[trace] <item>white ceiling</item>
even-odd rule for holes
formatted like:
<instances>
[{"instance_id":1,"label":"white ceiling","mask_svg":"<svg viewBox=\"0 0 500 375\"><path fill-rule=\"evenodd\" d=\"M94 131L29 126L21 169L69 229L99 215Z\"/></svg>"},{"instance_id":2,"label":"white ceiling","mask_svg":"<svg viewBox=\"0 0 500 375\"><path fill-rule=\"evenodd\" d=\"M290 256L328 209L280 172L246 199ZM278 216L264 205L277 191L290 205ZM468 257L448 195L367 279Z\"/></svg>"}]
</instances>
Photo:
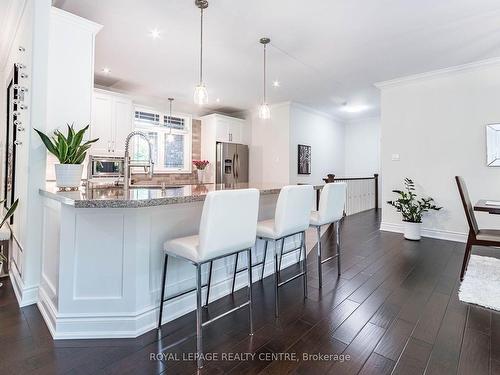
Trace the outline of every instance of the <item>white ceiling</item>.
<instances>
[{"instance_id":1,"label":"white ceiling","mask_svg":"<svg viewBox=\"0 0 500 375\"><path fill-rule=\"evenodd\" d=\"M266 35L273 41L268 53L269 71L269 102L296 101L324 112L345 118L376 116L379 112L379 94L373 83L492 57L500 56L500 1L496 0L289 0L210 0L205 19L205 81L209 91L209 107L201 109L192 104L192 93L198 77L199 31L199 11L194 5L194 0L56 0L56 6L104 25L96 40L96 81L117 90L129 91L141 96L157 98L159 104L167 106L167 97L175 96L177 108L198 114L213 110L229 112L255 108L262 99L262 48L258 41ZM351 105L368 105L372 109L356 114L346 114L339 109L345 100ZM154 28L161 30L161 39L153 40L147 33ZM110 76L103 79L101 70L106 65L112 70ZM280 88L270 87L273 79L280 80ZM220 105L214 102L220 97Z\"/></svg>"}]
</instances>

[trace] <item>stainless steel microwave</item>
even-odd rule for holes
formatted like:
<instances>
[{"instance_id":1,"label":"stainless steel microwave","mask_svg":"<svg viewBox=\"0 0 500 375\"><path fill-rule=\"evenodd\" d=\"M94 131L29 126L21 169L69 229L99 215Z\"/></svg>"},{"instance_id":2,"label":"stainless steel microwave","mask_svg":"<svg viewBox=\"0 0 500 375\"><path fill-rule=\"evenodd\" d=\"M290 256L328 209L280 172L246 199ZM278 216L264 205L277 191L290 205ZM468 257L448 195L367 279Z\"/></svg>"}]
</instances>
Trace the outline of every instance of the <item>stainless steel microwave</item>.
<instances>
[{"instance_id":1,"label":"stainless steel microwave","mask_svg":"<svg viewBox=\"0 0 500 375\"><path fill-rule=\"evenodd\" d=\"M89 159L88 170L88 176L87 176L89 180L97 178L118 178L123 177L124 173L124 157L110 156L104 156L90 155Z\"/></svg>"}]
</instances>

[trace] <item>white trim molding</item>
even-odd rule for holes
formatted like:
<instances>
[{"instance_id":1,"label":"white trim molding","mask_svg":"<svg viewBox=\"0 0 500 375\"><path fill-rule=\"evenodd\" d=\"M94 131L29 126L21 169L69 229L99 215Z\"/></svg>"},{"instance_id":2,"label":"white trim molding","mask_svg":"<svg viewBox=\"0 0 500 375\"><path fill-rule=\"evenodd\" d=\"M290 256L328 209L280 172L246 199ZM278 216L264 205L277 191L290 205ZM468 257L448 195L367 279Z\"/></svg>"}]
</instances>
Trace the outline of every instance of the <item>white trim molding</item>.
<instances>
[{"instance_id":1,"label":"white trim molding","mask_svg":"<svg viewBox=\"0 0 500 375\"><path fill-rule=\"evenodd\" d=\"M500 65L500 57L492 58L469 63L426 72L402 77L390 80L375 83L374 86L380 89L383 89L430 79L450 75L457 73L496 65Z\"/></svg>"},{"instance_id":2,"label":"white trim molding","mask_svg":"<svg viewBox=\"0 0 500 375\"><path fill-rule=\"evenodd\" d=\"M465 243L467 242L467 234L465 233L445 230L428 228L422 228L422 236L430 238L445 240L456 242ZM402 223L394 223L382 222L380 226L380 231L385 231L397 233L404 233L404 227Z\"/></svg>"},{"instance_id":3,"label":"white trim molding","mask_svg":"<svg viewBox=\"0 0 500 375\"><path fill-rule=\"evenodd\" d=\"M21 277L17 272L16 268L11 266L9 273L10 278L12 287L13 287L16 298L20 307L23 307L34 304L38 302L38 295L39 289L38 285L36 286L26 287Z\"/></svg>"}]
</instances>

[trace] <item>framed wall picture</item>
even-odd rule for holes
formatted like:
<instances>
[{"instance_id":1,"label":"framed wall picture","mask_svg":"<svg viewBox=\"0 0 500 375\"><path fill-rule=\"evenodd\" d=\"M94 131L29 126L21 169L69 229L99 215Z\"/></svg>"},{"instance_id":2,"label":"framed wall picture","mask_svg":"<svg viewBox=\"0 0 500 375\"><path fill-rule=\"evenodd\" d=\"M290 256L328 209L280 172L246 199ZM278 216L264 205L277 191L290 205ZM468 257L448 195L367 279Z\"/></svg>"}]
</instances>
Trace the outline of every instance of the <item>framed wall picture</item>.
<instances>
[{"instance_id":1,"label":"framed wall picture","mask_svg":"<svg viewBox=\"0 0 500 375\"><path fill-rule=\"evenodd\" d=\"M298 174L304 175L308 175L311 174L311 146L298 144Z\"/></svg>"}]
</instances>

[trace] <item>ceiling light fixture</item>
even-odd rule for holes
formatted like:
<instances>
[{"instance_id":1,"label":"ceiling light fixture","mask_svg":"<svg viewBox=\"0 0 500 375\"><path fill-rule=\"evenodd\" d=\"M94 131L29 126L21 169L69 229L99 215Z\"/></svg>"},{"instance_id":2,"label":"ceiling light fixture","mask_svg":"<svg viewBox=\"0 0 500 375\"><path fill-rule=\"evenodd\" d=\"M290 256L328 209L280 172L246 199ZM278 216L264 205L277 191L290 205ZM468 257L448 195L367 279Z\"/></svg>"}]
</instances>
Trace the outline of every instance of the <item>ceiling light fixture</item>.
<instances>
[{"instance_id":1,"label":"ceiling light fixture","mask_svg":"<svg viewBox=\"0 0 500 375\"><path fill-rule=\"evenodd\" d=\"M274 80L276 81L273 81L273 87L277 88L280 87L280 82L278 80Z\"/></svg>"},{"instance_id":2,"label":"ceiling light fixture","mask_svg":"<svg viewBox=\"0 0 500 375\"><path fill-rule=\"evenodd\" d=\"M157 28L150 30L150 36L154 39L158 39L160 36L160 32Z\"/></svg>"},{"instance_id":3,"label":"ceiling light fixture","mask_svg":"<svg viewBox=\"0 0 500 375\"><path fill-rule=\"evenodd\" d=\"M110 68L106 67L105 66L102 70L103 73L105 74L109 74L111 72Z\"/></svg>"},{"instance_id":4,"label":"ceiling light fixture","mask_svg":"<svg viewBox=\"0 0 500 375\"><path fill-rule=\"evenodd\" d=\"M349 105L348 103L344 103L340 109L342 112L349 113L357 113L365 111L371 108L370 106L366 105Z\"/></svg>"},{"instance_id":5,"label":"ceiling light fixture","mask_svg":"<svg viewBox=\"0 0 500 375\"><path fill-rule=\"evenodd\" d=\"M220 103L221 99L220 101L220 98L216 98L216 102L219 103Z\"/></svg>"},{"instance_id":6,"label":"ceiling light fixture","mask_svg":"<svg viewBox=\"0 0 500 375\"><path fill-rule=\"evenodd\" d=\"M195 0L195 4L200 10L200 67L199 84L195 87L194 94L194 102L199 105L203 105L207 104L208 100L208 93L206 88L203 82L203 17L204 11L208 6L208 0Z\"/></svg>"},{"instance_id":7,"label":"ceiling light fixture","mask_svg":"<svg viewBox=\"0 0 500 375\"><path fill-rule=\"evenodd\" d=\"M263 44L264 49L263 70L263 101L259 108L258 114L259 118L265 120L270 119L270 109L267 103L266 86L266 72L267 74L266 65L266 58L267 52L266 48L268 43L270 43L270 39L268 38L261 38L259 43Z\"/></svg>"},{"instance_id":8,"label":"ceiling light fixture","mask_svg":"<svg viewBox=\"0 0 500 375\"><path fill-rule=\"evenodd\" d=\"M172 106L174 99L175 98L168 98L169 102L169 115L168 122L169 132L167 136L167 141L168 143L172 143L174 140L174 136L172 133L172 126L171 122L172 118Z\"/></svg>"}]
</instances>

